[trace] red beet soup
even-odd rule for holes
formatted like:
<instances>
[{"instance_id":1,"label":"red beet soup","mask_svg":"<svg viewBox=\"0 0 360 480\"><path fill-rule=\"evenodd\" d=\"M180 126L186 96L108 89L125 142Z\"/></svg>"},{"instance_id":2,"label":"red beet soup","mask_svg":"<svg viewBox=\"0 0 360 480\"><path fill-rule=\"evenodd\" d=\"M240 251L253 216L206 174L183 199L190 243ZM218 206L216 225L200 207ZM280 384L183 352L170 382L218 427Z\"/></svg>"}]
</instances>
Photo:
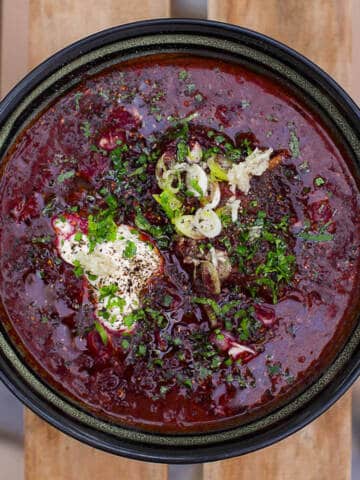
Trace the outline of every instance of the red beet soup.
<instances>
[{"instance_id":1,"label":"red beet soup","mask_svg":"<svg viewBox=\"0 0 360 480\"><path fill-rule=\"evenodd\" d=\"M54 388L95 415L125 425L165 432L204 431L249 421L283 404L313 382L334 359L354 326L355 318L350 307L359 285L360 231L360 196L344 154L315 113L286 88L271 79L239 65L206 58L168 54L122 63L86 80L54 102L23 131L8 154L1 181L0 246L1 271L0 290L14 341L21 347L31 365Z\"/></svg>"}]
</instances>

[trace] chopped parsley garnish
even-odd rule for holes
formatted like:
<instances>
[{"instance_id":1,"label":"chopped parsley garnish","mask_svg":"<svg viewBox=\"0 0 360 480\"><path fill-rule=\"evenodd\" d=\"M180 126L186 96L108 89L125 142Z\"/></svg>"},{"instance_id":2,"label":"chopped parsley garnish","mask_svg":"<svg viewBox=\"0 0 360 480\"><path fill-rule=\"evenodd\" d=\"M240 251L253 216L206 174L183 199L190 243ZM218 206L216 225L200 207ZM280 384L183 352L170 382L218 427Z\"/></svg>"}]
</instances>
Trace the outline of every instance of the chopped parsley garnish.
<instances>
[{"instance_id":1,"label":"chopped parsley garnish","mask_svg":"<svg viewBox=\"0 0 360 480\"><path fill-rule=\"evenodd\" d=\"M212 374L212 370L201 365L200 364L199 371L199 377L200 379L204 379L208 377Z\"/></svg>"},{"instance_id":2,"label":"chopped parsley garnish","mask_svg":"<svg viewBox=\"0 0 360 480\"><path fill-rule=\"evenodd\" d=\"M246 341L249 339L250 333L250 321L248 317L244 317L241 321L239 331L240 329L240 339L244 341Z\"/></svg>"},{"instance_id":3,"label":"chopped parsley garnish","mask_svg":"<svg viewBox=\"0 0 360 480\"><path fill-rule=\"evenodd\" d=\"M164 316L158 311L148 307L148 308L145 309L145 313L146 313L148 317L157 323L157 324L160 328L164 328L166 326L167 322Z\"/></svg>"},{"instance_id":4,"label":"chopped parsley garnish","mask_svg":"<svg viewBox=\"0 0 360 480\"><path fill-rule=\"evenodd\" d=\"M185 70L181 70L178 74L178 78L183 81L185 81L188 77L188 72Z\"/></svg>"},{"instance_id":5,"label":"chopped parsley garnish","mask_svg":"<svg viewBox=\"0 0 360 480\"><path fill-rule=\"evenodd\" d=\"M223 143L224 141L225 143L225 137L221 135L218 135L214 137L215 142L219 144Z\"/></svg>"},{"instance_id":6,"label":"chopped parsley garnish","mask_svg":"<svg viewBox=\"0 0 360 480\"><path fill-rule=\"evenodd\" d=\"M281 374L281 365L277 363L275 364L267 364L267 369L270 377L272 378L277 376Z\"/></svg>"},{"instance_id":7,"label":"chopped parsley garnish","mask_svg":"<svg viewBox=\"0 0 360 480\"><path fill-rule=\"evenodd\" d=\"M135 256L137 251L137 249L136 245L133 241L129 240L127 240L125 248L123 252L123 258L129 259Z\"/></svg>"},{"instance_id":8,"label":"chopped parsley garnish","mask_svg":"<svg viewBox=\"0 0 360 480\"><path fill-rule=\"evenodd\" d=\"M202 297L192 297L191 299L192 303L200 304L202 305L206 305L210 306L216 315L220 315L221 314L221 310L219 306L216 302L216 301L210 298Z\"/></svg>"},{"instance_id":9,"label":"chopped parsley garnish","mask_svg":"<svg viewBox=\"0 0 360 480\"><path fill-rule=\"evenodd\" d=\"M118 292L118 288L117 284L109 284L111 285L106 285L102 287L101 286L99 290L100 296L100 300L102 300L106 297L110 296L114 296Z\"/></svg>"},{"instance_id":10,"label":"chopped parsley garnish","mask_svg":"<svg viewBox=\"0 0 360 480\"><path fill-rule=\"evenodd\" d=\"M165 394L169 391L169 387L162 385L160 388L160 395L162 396L167 395Z\"/></svg>"},{"instance_id":11,"label":"chopped parsley garnish","mask_svg":"<svg viewBox=\"0 0 360 480\"><path fill-rule=\"evenodd\" d=\"M193 386L191 379L187 378L188 379L183 379L183 382L182 382L185 387L191 389Z\"/></svg>"},{"instance_id":12,"label":"chopped parsley garnish","mask_svg":"<svg viewBox=\"0 0 360 480\"><path fill-rule=\"evenodd\" d=\"M99 334L104 345L107 345L108 341L108 337L106 329L103 326L100 322L95 322L95 328L96 330Z\"/></svg>"},{"instance_id":13,"label":"chopped parsley garnish","mask_svg":"<svg viewBox=\"0 0 360 480\"><path fill-rule=\"evenodd\" d=\"M279 223L272 223L267 219L267 215L265 211L259 210L255 219L252 223L245 225L240 225L239 232L238 241L235 246L229 245L224 245L230 254L230 259L233 265L238 265L239 270L245 274L253 277L253 281L249 283L246 288L254 299L259 292L259 287L264 287L271 292L272 296L273 302L277 303L278 298L281 287L291 282L295 272L295 256L289 254L287 242L289 227L287 216L282 217Z\"/></svg>"},{"instance_id":14,"label":"chopped parsley garnish","mask_svg":"<svg viewBox=\"0 0 360 480\"><path fill-rule=\"evenodd\" d=\"M89 248L89 252L92 252L97 244L106 241L108 242L116 240L117 232L117 226L114 221L113 217L113 213L111 209L108 209L101 212L97 216L89 215L88 220L88 228Z\"/></svg>"},{"instance_id":15,"label":"chopped parsley garnish","mask_svg":"<svg viewBox=\"0 0 360 480\"><path fill-rule=\"evenodd\" d=\"M138 355L141 356L145 356L147 351L147 349L146 345L142 344L141 343L138 347Z\"/></svg>"},{"instance_id":16,"label":"chopped parsley garnish","mask_svg":"<svg viewBox=\"0 0 360 480\"><path fill-rule=\"evenodd\" d=\"M239 300L232 300L234 301L230 301L221 306L220 314L225 315L227 314L232 310L237 307L241 304L241 301Z\"/></svg>"},{"instance_id":17,"label":"chopped parsley garnish","mask_svg":"<svg viewBox=\"0 0 360 480\"><path fill-rule=\"evenodd\" d=\"M75 276L79 278L80 277L84 274L84 270L79 261L80 260L74 260L73 262L74 268L74 272Z\"/></svg>"},{"instance_id":18,"label":"chopped parsley garnish","mask_svg":"<svg viewBox=\"0 0 360 480\"><path fill-rule=\"evenodd\" d=\"M314 179L314 181L315 185L319 187L325 184L325 180L320 176L319 176Z\"/></svg>"},{"instance_id":19,"label":"chopped parsley garnish","mask_svg":"<svg viewBox=\"0 0 360 480\"><path fill-rule=\"evenodd\" d=\"M123 161L124 152L125 154L129 149L127 145L122 143L113 149L110 153L110 159L112 162L117 175L117 177L120 181L122 179L124 175L128 172L128 163Z\"/></svg>"},{"instance_id":20,"label":"chopped parsley garnish","mask_svg":"<svg viewBox=\"0 0 360 480\"><path fill-rule=\"evenodd\" d=\"M163 241L167 244L165 236L168 232L167 233L168 228L159 226L153 225L144 217L139 209L138 209L137 213L135 217L135 225L140 229L150 233L152 237L156 238L158 241L158 245L161 249Z\"/></svg>"},{"instance_id":21,"label":"chopped parsley garnish","mask_svg":"<svg viewBox=\"0 0 360 480\"><path fill-rule=\"evenodd\" d=\"M82 131L84 136L87 138L89 138L91 135L91 126L89 121L84 121L81 127L80 127Z\"/></svg>"},{"instance_id":22,"label":"chopped parsley garnish","mask_svg":"<svg viewBox=\"0 0 360 480\"><path fill-rule=\"evenodd\" d=\"M46 236L38 237L33 237L32 239L32 243L43 244L49 243L51 241L52 237L49 235L44 235Z\"/></svg>"},{"instance_id":23,"label":"chopped parsley garnish","mask_svg":"<svg viewBox=\"0 0 360 480\"><path fill-rule=\"evenodd\" d=\"M106 307L107 309L118 308L122 313L126 304L125 298L124 300L123 298L116 296L112 296L114 297L110 297L107 303Z\"/></svg>"},{"instance_id":24,"label":"chopped parsley garnish","mask_svg":"<svg viewBox=\"0 0 360 480\"><path fill-rule=\"evenodd\" d=\"M146 170L146 166L143 165L137 168L128 175L129 177L138 176L145 181L146 177L143 177L143 173L144 174Z\"/></svg>"},{"instance_id":25,"label":"chopped parsley garnish","mask_svg":"<svg viewBox=\"0 0 360 480\"><path fill-rule=\"evenodd\" d=\"M310 222L309 221L305 221L305 227L297 236L302 239L307 241L318 242L325 242L333 240L334 235L328 232L327 228L331 222L328 222L320 227L318 232L313 232L309 231Z\"/></svg>"},{"instance_id":26,"label":"chopped parsley garnish","mask_svg":"<svg viewBox=\"0 0 360 480\"><path fill-rule=\"evenodd\" d=\"M149 221L141 214L140 210L139 210L135 217L135 224L138 228L143 230L146 231L150 231L151 227L152 227Z\"/></svg>"},{"instance_id":27,"label":"chopped parsley garnish","mask_svg":"<svg viewBox=\"0 0 360 480\"><path fill-rule=\"evenodd\" d=\"M193 83L188 83L186 86L186 91L190 96L196 89L196 85Z\"/></svg>"},{"instance_id":28,"label":"chopped parsley garnish","mask_svg":"<svg viewBox=\"0 0 360 480\"><path fill-rule=\"evenodd\" d=\"M267 231L263 231L263 238L273 245L274 248L267 253L266 261L257 267L256 274L262 276L255 281L260 285L264 285L270 288L272 292L273 303L277 303L279 288L279 283L282 281L290 283L294 273L295 256L286 254L286 243L280 238Z\"/></svg>"},{"instance_id":29,"label":"chopped parsley garnish","mask_svg":"<svg viewBox=\"0 0 360 480\"><path fill-rule=\"evenodd\" d=\"M159 367L163 366L163 360L161 358L157 358L153 360L153 365L155 366L159 366Z\"/></svg>"},{"instance_id":30,"label":"chopped parsley garnish","mask_svg":"<svg viewBox=\"0 0 360 480\"><path fill-rule=\"evenodd\" d=\"M161 304L165 307L169 307L171 306L173 301L173 297L172 296L167 294L168 295L164 295L161 301Z\"/></svg>"},{"instance_id":31,"label":"chopped parsley garnish","mask_svg":"<svg viewBox=\"0 0 360 480\"><path fill-rule=\"evenodd\" d=\"M221 358L218 356L216 356L212 358L211 364L211 368L214 369L218 369L220 366L222 362Z\"/></svg>"},{"instance_id":32,"label":"chopped parsley garnish","mask_svg":"<svg viewBox=\"0 0 360 480\"><path fill-rule=\"evenodd\" d=\"M308 241L317 242L324 242L331 241L333 238L333 234L327 233L313 233L304 231L300 233L299 232L298 237Z\"/></svg>"},{"instance_id":33,"label":"chopped parsley garnish","mask_svg":"<svg viewBox=\"0 0 360 480\"><path fill-rule=\"evenodd\" d=\"M75 93L74 97L75 107L76 111L79 111L80 110L80 106L79 102L80 98L84 95L83 94L82 92L78 92L76 93Z\"/></svg>"},{"instance_id":34,"label":"chopped parsley garnish","mask_svg":"<svg viewBox=\"0 0 360 480\"><path fill-rule=\"evenodd\" d=\"M294 130L290 130L289 147L290 150L293 157L294 158L298 158L300 155L300 144L299 139L296 134Z\"/></svg>"},{"instance_id":35,"label":"chopped parsley garnish","mask_svg":"<svg viewBox=\"0 0 360 480\"><path fill-rule=\"evenodd\" d=\"M71 170L60 174L57 178L57 182L60 184L64 182L64 181L69 179L75 176L75 170Z\"/></svg>"},{"instance_id":36,"label":"chopped parsley garnish","mask_svg":"<svg viewBox=\"0 0 360 480\"><path fill-rule=\"evenodd\" d=\"M105 201L109 207L110 209L115 210L117 208L118 204L116 199L112 194L111 196L110 194L105 197Z\"/></svg>"},{"instance_id":37,"label":"chopped parsley garnish","mask_svg":"<svg viewBox=\"0 0 360 480\"><path fill-rule=\"evenodd\" d=\"M224 207L221 207L216 210L216 212L219 217L223 227L226 228L233 224L232 219L231 213L228 208Z\"/></svg>"},{"instance_id":38,"label":"chopped parsley garnish","mask_svg":"<svg viewBox=\"0 0 360 480\"><path fill-rule=\"evenodd\" d=\"M143 309L139 309L125 316L124 317L123 321L124 325L128 328L131 328L137 321L142 320L145 318L145 313Z\"/></svg>"},{"instance_id":39,"label":"chopped parsley garnish","mask_svg":"<svg viewBox=\"0 0 360 480\"><path fill-rule=\"evenodd\" d=\"M189 148L186 142L182 140L178 142L177 147L177 158L178 162L184 162L189 151Z\"/></svg>"}]
</instances>

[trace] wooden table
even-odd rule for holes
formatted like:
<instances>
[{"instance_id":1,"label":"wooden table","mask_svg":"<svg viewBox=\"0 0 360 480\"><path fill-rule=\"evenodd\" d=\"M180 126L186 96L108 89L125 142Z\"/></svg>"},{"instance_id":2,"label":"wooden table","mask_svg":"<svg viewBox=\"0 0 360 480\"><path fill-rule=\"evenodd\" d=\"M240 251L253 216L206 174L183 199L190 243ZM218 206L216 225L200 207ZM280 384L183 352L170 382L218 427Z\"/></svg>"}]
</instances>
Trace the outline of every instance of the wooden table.
<instances>
[{"instance_id":1,"label":"wooden table","mask_svg":"<svg viewBox=\"0 0 360 480\"><path fill-rule=\"evenodd\" d=\"M330 73L359 101L360 52L354 47L360 45L360 17L360 0L208 0L208 17L252 28L276 38L305 54ZM135 20L154 17L165 17L170 15L170 0L132 0L128 2L119 0L1 0L1 28L0 86L2 96L25 73L49 55L74 40L107 27ZM347 395L319 419L290 438L264 450L238 458L204 465L202 478L208 480L247 480L251 478L262 480L349 480L351 455L351 393ZM167 466L133 461L109 455L86 446L57 431L27 410L25 416L25 480L110 480L117 479L165 480L168 476Z\"/></svg>"}]
</instances>

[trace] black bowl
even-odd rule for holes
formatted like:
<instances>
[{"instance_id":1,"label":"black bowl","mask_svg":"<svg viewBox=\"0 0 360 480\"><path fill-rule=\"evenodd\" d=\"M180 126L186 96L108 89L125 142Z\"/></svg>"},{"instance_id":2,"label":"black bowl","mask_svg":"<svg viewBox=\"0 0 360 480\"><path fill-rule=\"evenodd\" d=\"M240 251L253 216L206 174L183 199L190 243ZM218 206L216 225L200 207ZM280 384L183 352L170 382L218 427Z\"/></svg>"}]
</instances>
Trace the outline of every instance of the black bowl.
<instances>
[{"instance_id":1,"label":"black bowl","mask_svg":"<svg viewBox=\"0 0 360 480\"><path fill-rule=\"evenodd\" d=\"M185 52L235 61L272 76L289 87L316 111L348 154L354 176L359 178L360 156L360 111L348 95L324 72L304 57L285 46L265 36L239 27L208 21L180 20L154 20L116 27L96 34L65 48L40 65L22 80L0 104L0 157L2 158L20 130L55 98L79 82L86 75L98 72L108 66L126 59L139 57L152 53ZM294 399L282 407L257 420L222 432L181 435L152 434L115 425L97 418L80 408L53 389L26 364L21 353L11 341L3 325L0 329L0 377L12 392L33 411L60 430L92 446L117 454L141 460L169 463L207 462L241 455L269 445L293 433L313 420L327 409L346 391L360 374L360 321L338 356L321 376Z\"/></svg>"}]
</instances>

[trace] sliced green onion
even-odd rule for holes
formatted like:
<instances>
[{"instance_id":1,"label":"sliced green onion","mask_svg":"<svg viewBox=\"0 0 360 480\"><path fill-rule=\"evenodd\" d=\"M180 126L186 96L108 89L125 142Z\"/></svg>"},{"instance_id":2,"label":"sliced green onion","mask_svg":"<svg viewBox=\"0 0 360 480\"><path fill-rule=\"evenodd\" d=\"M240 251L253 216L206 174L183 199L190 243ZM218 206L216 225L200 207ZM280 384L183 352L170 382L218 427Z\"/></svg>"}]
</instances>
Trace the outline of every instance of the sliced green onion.
<instances>
[{"instance_id":1,"label":"sliced green onion","mask_svg":"<svg viewBox=\"0 0 360 480\"><path fill-rule=\"evenodd\" d=\"M167 170L167 168L164 161L164 155L162 155L157 162L155 169L155 174L157 182L160 188L163 189L164 185L163 182L164 180L163 179L164 175Z\"/></svg>"},{"instance_id":2,"label":"sliced green onion","mask_svg":"<svg viewBox=\"0 0 360 480\"><path fill-rule=\"evenodd\" d=\"M227 171L217 162L215 154L209 158L207 162L211 173L211 177L213 180L220 181L227 181L228 179Z\"/></svg>"},{"instance_id":3,"label":"sliced green onion","mask_svg":"<svg viewBox=\"0 0 360 480\"><path fill-rule=\"evenodd\" d=\"M153 197L161 206L169 219L173 220L178 217L182 215L182 202L171 192L165 190L160 194L154 194Z\"/></svg>"},{"instance_id":4,"label":"sliced green onion","mask_svg":"<svg viewBox=\"0 0 360 480\"><path fill-rule=\"evenodd\" d=\"M163 178L162 182L161 182L163 186L161 188L175 194L178 193L182 185L181 176L181 172L178 170L172 169L165 172Z\"/></svg>"},{"instance_id":5,"label":"sliced green onion","mask_svg":"<svg viewBox=\"0 0 360 480\"><path fill-rule=\"evenodd\" d=\"M193 146L189 152L186 158L190 163L198 163L201 161L203 154L201 146L198 142L195 142Z\"/></svg>"},{"instance_id":6,"label":"sliced green onion","mask_svg":"<svg viewBox=\"0 0 360 480\"><path fill-rule=\"evenodd\" d=\"M220 188L218 182L213 182L211 183L210 184L210 188L209 203L206 204L206 207L211 209L215 209L218 205L221 199L221 193Z\"/></svg>"},{"instance_id":7,"label":"sliced green onion","mask_svg":"<svg viewBox=\"0 0 360 480\"><path fill-rule=\"evenodd\" d=\"M201 197L206 195L208 186L208 179L206 174L204 170L200 166L196 164L192 164L187 167L186 172L186 185L188 190L196 197Z\"/></svg>"},{"instance_id":8,"label":"sliced green onion","mask_svg":"<svg viewBox=\"0 0 360 480\"><path fill-rule=\"evenodd\" d=\"M179 233L189 238L191 238L195 240L203 239L204 237L196 228L194 225L194 216L192 215L183 215L183 216L176 218L174 222L175 227L178 232Z\"/></svg>"},{"instance_id":9,"label":"sliced green onion","mask_svg":"<svg viewBox=\"0 0 360 480\"><path fill-rule=\"evenodd\" d=\"M206 237L209 238L213 238L220 234L222 227L220 219L216 213L212 209L206 208L201 208L196 211L194 218L194 224L198 231Z\"/></svg>"}]
</instances>

